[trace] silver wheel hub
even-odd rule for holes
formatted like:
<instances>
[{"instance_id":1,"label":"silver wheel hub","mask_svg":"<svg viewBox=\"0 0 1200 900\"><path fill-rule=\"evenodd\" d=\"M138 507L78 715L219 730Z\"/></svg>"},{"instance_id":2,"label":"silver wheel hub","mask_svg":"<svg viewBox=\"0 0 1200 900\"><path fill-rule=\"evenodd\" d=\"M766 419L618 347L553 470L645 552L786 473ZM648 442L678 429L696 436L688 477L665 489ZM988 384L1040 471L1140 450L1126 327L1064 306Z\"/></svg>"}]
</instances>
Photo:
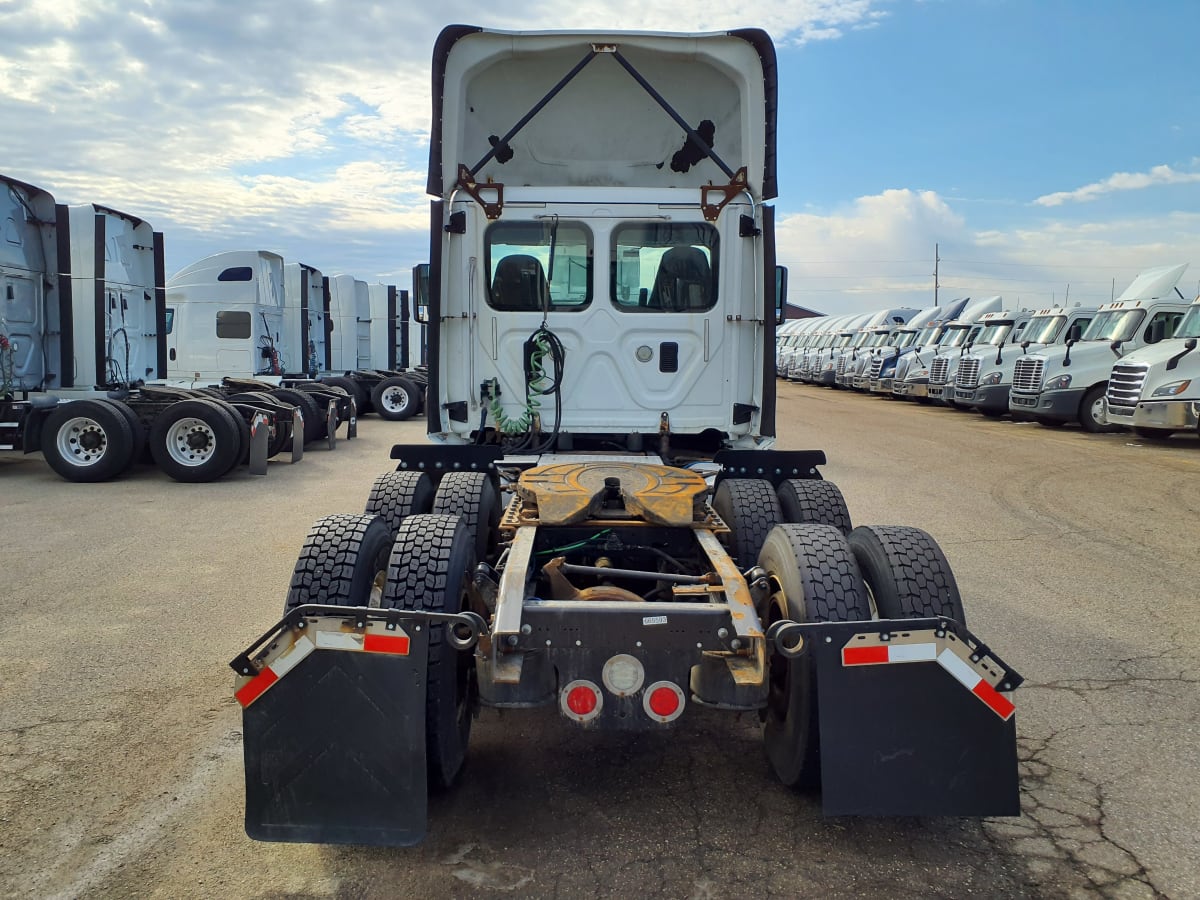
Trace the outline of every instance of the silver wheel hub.
<instances>
[{"instance_id":1,"label":"silver wheel hub","mask_svg":"<svg viewBox=\"0 0 1200 900\"><path fill-rule=\"evenodd\" d=\"M385 408L392 412L398 412L404 408L407 403L407 392L403 387L393 386L383 390L381 398L382 402Z\"/></svg>"},{"instance_id":2,"label":"silver wheel hub","mask_svg":"<svg viewBox=\"0 0 1200 900\"><path fill-rule=\"evenodd\" d=\"M68 420L58 431L56 441L57 449L60 457L73 465L85 467L98 463L104 456L108 448L107 434L98 422L90 418L81 416Z\"/></svg>"},{"instance_id":3,"label":"silver wheel hub","mask_svg":"<svg viewBox=\"0 0 1200 900\"><path fill-rule=\"evenodd\" d=\"M167 451L173 461L183 466L198 466L210 461L217 449L216 436L211 427L201 419L193 417L186 417L176 422L168 429L165 442Z\"/></svg>"}]
</instances>

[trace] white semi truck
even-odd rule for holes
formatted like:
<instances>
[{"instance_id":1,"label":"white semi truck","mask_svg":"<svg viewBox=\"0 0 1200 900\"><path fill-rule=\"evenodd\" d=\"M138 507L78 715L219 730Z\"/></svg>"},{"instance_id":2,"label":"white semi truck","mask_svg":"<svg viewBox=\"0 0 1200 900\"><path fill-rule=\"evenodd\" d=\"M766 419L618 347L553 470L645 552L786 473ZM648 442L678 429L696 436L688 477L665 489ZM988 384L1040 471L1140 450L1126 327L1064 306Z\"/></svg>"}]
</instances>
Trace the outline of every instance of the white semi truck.
<instances>
[{"instance_id":1,"label":"white semi truck","mask_svg":"<svg viewBox=\"0 0 1200 900\"><path fill-rule=\"evenodd\" d=\"M870 371L870 392L891 398L897 397L892 390L897 370L912 354L927 348L934 354L946 321L951 320L961 312L967 301L963 299L953 301L946 306L933 307L913 317L900 329L893 348L879 354L878 365L873 361ZM907 362L902 367L907 370Z\"/></svg>"},{"instance_id":2,"label":"white semi truck","mask_svg":"<svg viewBox=\"0 0 1200 900\"><path fill-rule=\"evenodd\" d=\"M397 323L399 319L400 299L394 286L373 286L346 273L325 278L325 306L329 323L325 372L320 377L322 382L341 387L355 398L358 408L364 412L373 412L388 420L405 420L418 413L423 404L426 385L424 373L413 369L399 370Z\"/></svg>"},{"instance_id":3,"label":"white semi truck","mask_svg":"<svg viewBox=\"0 0 1200 900\"><path fill-rule=\"evenodd\" d=\"M1026 414L1048 428L1076 421L1087 432L1119 431L1119 426L1105 420L1104 404L1109 375L1113 365L1130 352L1171 337L1189 306L1176 287L1188 265L1181 264L1150 269L1140 274L1114 302L1102 305L1080 340L1022 356L1015 364L1009 407L1012 412Z\"/></svg>"},{"instance_id":4,"label":"white semi truck","mask_svg":"<svg viewBox=\"0 0 1200 900\"><path fill-rule=\"evenodd\" d=\"M1006 350L1011 355L1016 352L1022 340L1025 329L1031 317L1030 312L1018 310L1003 310L984 314L978 321L979 330L977 334L970 337L952 365L953 373L943 390L942 398L947 405L965 410L972 405L960 400L959 391L969 393L973 397L979 381L979 370L985 359L993 365L1002 365ZM980 411L991 417L1003 415L1003 411L996 411L986 408Z\"/></svg>"},{"instance_id":5,"label":"white semi truck","mask_svg":"<svg viewBox=\"0 0 1200 900\"><path fill-rule=\"evenodd\" d=\"M1200 330L1200 296L1192 304L1170 339L1132 351L1113 364L1109 377L1103 413L1107 423L1131 428L1139 437L1166 438L1179 431L1197 432L1200 413L1200 355L1196 351Z\"/></svg>"},{"instance_id":6,"label":"white semi truck","mask_svg":"<svg viewBox=\"0 0 1200 900\"><path fill-rule=\"evenodd\" d=\"M959 360L982 331L979 319L987 313L1000 311L1003 307L1003 297L996 296L970 303L956 321L948 323L937 352L930 360L926 371L910 368L906 380L914 383L913 397L939 403L952 403L953 380Z\"/></svg>"},{"instance_id":7,"label":"white semi truck","mask_svg":"<svg viewBox=\"0 0 1200 900\"><path fill-rule=\"evenodd\" d=\"M955 378L955 403L962 407L974 408L987 417L999 417L1009 413L1009 398L1016 362L1033 348L1033 353L1051 345L1065 345L1067 340L1078 341L1096 314L1096 308L1046 308L1034 312L1023 330L1016 330L1017 319L1012 319L1013 331L1002 345L985 331L959 363ZM989 326L995 325L1002 313L986 314L982 320Z\"/></svg>"},{"instance_id":8,"label":"white semi truck","mask_svg":"<svg viewBox=\"0 0 1200 900\"><path fill-rule=\"evenodd\" d=\"M818 475L821 451L771 448L775 441L774 342L779 308L774 253L776 67L771 39L759 30L683 35L605 32L505 33L454 25L441 33L434 52L428 434L434 445L399 445L391 451L397 468L377 479L365 513L328 516L315 523L295 569L282 619L233 660L236 698L243 708L247 832L257 839L403 845L419 842L427 829L427 791L452 787L463 769L474 710L480 704L511 711L548 706L581 730L636 732L670 730L702 708L760 717L766 762L785 786L821 785L821 805L833 814L1016 815L1019 809L1012 669L966 629L960 596L944 555L926 532L899 526L851 526L841 495Z\"/></svg>"},{"instance_id":9,"label":"white semi truck","mask_svg":"<svg viewBox=\"0 0 1200 900\"><path fill-rule=\"evenodd\" d=\"M197 392L154 386L167 375L167 343L170 322L165 303L163 236L139 218L100 205L57 205L49 191L0 175L0 282L0 450L26 453L41 451L51 469L70 481L93 482L116 478L147 457L177 481L210 481L249 461L253 472L264 473L270 439L292 421L276 422L274 415Z\"/></svg>"}]
</instances>

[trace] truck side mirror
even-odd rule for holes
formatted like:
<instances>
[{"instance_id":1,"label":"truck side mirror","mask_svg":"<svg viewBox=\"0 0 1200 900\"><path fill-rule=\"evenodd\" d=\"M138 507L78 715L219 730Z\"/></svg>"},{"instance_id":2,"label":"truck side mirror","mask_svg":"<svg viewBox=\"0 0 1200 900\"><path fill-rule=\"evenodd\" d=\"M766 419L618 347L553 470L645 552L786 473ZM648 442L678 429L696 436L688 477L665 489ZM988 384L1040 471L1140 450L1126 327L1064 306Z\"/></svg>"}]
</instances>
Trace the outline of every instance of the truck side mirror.
<instances>
[{"instance_id":1,"label":"truck side mirror","mask_svg":"<svg viewBox=\"0 0 1200 900\"><path fill-rule=\"evenodd\" d=\"M1159 343L1164 338L1165 334L1166 322L1162 319L1157 319L1151 322L1146 338L1148 344Z\"/></svg>"},{"instance_id":2,"label":"truck side mirror","mask_svg":"<svg viewBox=\"0 0 1200 900\"><path fill-rule=\"evenodd\" d=\"M776 266L775 273L775 318L776 324L782 323L786 317L787 278L788 274L787 268L783 266Z\"/></svg>"},{"instance_id":3,"label":"truck side mirror","mask_svg":"<svg viewBox=\"0 0 1200 900\"><path fill-rule=\"evenodd\" d=\"M428 321L429 289L429 271L430 267L428 263L421 263L413 268L413 283L412 287L413 305L413 318L418 322L425 325Z\"/></svg>"},{"instance_id":4,"label":"truck side mirror","mask_svg":"<svg viewBox=\"0 0 1200 900\"><path fill-rule=\"evenodd\" d=\"M1080 340L1082 332L1081 326L1077 323L1071 326L1068 332L1066 340L1071 344L1076 343Z\"/></svg>"}]
</instances>

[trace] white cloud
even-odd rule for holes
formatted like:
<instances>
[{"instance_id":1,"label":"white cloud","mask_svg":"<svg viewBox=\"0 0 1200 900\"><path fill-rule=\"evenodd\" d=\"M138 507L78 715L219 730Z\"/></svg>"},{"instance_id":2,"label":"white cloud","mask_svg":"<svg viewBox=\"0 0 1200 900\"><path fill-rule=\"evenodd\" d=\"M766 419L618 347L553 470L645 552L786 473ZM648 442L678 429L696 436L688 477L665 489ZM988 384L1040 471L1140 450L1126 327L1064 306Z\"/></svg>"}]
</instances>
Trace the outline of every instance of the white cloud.
<instances>
[{"instance_id":1,"label":"white cloud","mask_svg":"<svg viewBox=\"0 0 1200 900\"><path fill-rule=\"evenodd\" d=\"M166 233L169 259L178 232L188 247L206 233L224 249L239 238L268 246L306 231L335 235L323 252L342 252L341 238L375 246L374 268L395 267L397 247L410 246L423 257L427 223L423 173L430 122L430 56L435 37L445 22L471 22L494 28L712 30L754 23L769 30L780 43L826 38L879 20L882 0L774 0L747 10L716 0L664 5L631 0L585 0L569 5L543 0L501 9L460 0L432 4L384 4L363 0L255 0L250 4L231 0L6 0L3 4L6 41L0 64L0 158L5 173L48 188L64 203L101 202L145 217Z\"/></svg>"},{"instance_id":2,"label":"white cloud","mask_svg":"<svg viewBox=\"0 0 1200 900\"><path fill-rule=\"evenodd\" d=\"M1138 173L1118 172L1101 181L1092 183L1074 190L1057 192L1040 196L1033 201L1037 206L1054 207L1070 202L1086 202L1094 200L1103 195L1120 191L1138 190L1160 185L1195 183L1200 183L1200 172L1180 172L1167 165L1160 165L1152 168L1147 172Z\"/></svg>"}]
</instances>

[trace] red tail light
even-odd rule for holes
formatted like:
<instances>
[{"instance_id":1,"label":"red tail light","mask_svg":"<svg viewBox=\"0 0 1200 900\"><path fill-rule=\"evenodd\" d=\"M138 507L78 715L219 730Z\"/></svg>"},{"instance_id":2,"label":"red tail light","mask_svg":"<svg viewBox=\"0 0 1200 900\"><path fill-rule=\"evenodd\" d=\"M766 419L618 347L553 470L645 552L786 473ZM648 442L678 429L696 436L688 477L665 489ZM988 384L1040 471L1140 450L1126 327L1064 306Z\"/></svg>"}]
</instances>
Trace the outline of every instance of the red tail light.
<instances>
[{"instance_id":1,"label":"red tail light","mask_svg":"<svg viewBox=\"0 0 1200 900\"><path fill-rule=\"evenodd\" d=\"M602 710L603 700L599 687L590 681L582 680L576 680L566 685L560 693L560 709L563 714L574 721L582 723L589 722L599 716Z\"/></svg>"},{"instance_id":2,"label":"red tail light","mask_svg":"<svg viewBox=\"0 0 1200 900\"><path fill-rule=\"evenodd\" d=\"M685 702L685 697L681 689L672 682L661 681L649 686L646 690L644 695L643 704L646 714L656 721L664 723L673 721L681 715Z\"/></svg>"}]
</instances>

